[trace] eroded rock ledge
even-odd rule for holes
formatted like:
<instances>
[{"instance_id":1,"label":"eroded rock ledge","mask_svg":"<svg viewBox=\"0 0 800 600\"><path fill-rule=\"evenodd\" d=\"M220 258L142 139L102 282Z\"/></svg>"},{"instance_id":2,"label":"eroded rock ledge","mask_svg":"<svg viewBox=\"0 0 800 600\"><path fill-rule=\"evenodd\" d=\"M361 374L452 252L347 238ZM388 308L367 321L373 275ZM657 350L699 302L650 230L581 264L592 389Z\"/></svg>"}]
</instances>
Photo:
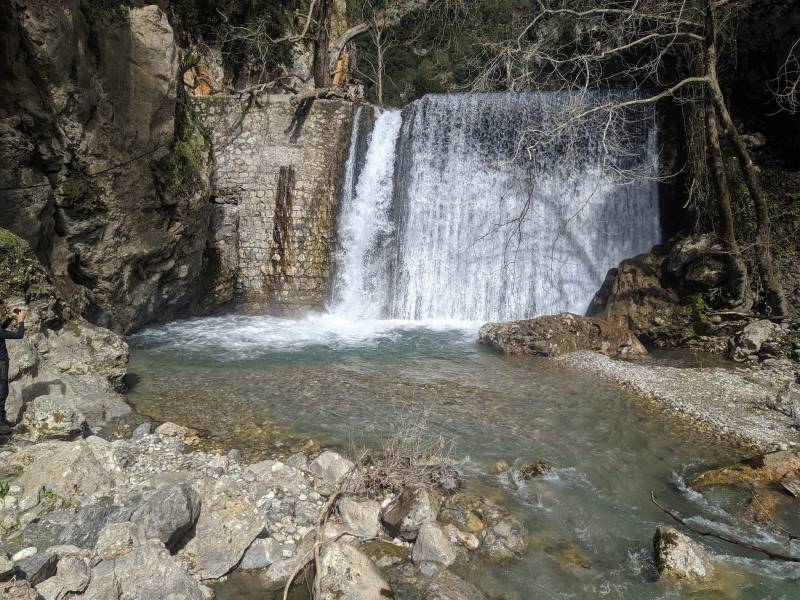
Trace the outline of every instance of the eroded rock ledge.
<instances>
[{"instance_id":1,"label":"eroded rock ledge","mask_svg":"<svg viewBox=\"0 0 800 600\"><path fill-rule=\"evenodd\" d=\"M645 348L631 331L621 325L600 319L585 317L569 313L562 313L557 315L540 316L534 319L487 324L481 327L479 334L480 342L505 354L525 354L537 356L556 356L564 353L582 350L589 350L612 356L634 356L647 354Z\"/></svg>"}]
</instances>

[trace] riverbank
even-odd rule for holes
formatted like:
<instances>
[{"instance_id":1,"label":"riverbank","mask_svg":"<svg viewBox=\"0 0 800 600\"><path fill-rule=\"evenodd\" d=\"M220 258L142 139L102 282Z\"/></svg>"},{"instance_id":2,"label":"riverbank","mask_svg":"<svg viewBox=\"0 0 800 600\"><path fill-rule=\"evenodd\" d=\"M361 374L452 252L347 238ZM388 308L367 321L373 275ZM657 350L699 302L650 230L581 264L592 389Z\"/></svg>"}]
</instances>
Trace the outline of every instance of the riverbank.
<instances>
[{"instance_id":1,"label":"riverbank","mask_svg":"<svg viewBox=\"0 0 800 600\"><path fill-rule=\"evenodd\" d=\"M773 360L769 364L759 363L735 368L662 366L649 360L635 361L617 360L595 352L583 351L561 355L552 359L568 367L592 372L621 385L653 403L658 407L689 421L707 433L747 450L765 452L793 447L800 443L796 420L786 414L791 408L787 403L788 386L793 381L796 365L786 360Z\"/></svg>"}]
</instances>

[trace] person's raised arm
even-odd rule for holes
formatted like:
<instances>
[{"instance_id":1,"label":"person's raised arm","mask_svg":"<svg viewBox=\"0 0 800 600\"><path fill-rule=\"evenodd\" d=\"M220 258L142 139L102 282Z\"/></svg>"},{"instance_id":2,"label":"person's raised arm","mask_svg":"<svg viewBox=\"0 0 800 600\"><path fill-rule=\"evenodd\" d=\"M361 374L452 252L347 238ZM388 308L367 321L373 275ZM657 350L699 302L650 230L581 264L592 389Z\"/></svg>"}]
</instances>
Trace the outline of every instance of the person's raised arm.
<instances>
[{"instance_id":1,"label":"person's raised arm","mask_svg":"<svg viewBox=\"0 0 800 600\"><path fill-rule=\"evenodd\" d=\"M9 331L4 329L0 329L0 338L5 339L23 339L25 330L24 326L25 314L21 312L17 314L18 327L17 327L16 331Z\"/></svg>"}]
</instances>

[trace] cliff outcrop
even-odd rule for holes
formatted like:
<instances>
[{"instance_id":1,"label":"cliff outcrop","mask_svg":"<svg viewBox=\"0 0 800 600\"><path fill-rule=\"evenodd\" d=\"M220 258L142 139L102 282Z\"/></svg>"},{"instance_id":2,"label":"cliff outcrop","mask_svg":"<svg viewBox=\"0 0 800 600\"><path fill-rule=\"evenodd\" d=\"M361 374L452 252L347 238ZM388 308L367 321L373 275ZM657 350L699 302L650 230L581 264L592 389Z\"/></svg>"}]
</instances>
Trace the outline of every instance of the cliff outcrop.
<instances>
[{"instance_id":1,"label":"cliff outcrop","mask_svg":"<svg viewBox=\"0 0 800 600\"><path fill-rule=\"evenodd\" d=\"M176 129L179 53L168 18L157 5L109 8L99 2L33 0L5 3L0 9L0 29L3 41L0 58L0 223L28 241L53 278L56 288L74 309L95 323L125 332L151 320L168 318L192 304L205 250L208 215L207 149L203 138L188 119L180 119Z\"/></svg>"}]
</instances>

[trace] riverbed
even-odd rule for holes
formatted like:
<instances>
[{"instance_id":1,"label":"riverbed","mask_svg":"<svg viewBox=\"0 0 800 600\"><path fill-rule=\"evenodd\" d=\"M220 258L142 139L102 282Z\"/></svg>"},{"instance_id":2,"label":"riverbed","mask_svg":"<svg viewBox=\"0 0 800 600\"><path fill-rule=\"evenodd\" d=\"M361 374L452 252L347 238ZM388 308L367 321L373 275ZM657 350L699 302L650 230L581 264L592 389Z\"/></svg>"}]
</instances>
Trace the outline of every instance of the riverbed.
<instances>
[{"instance_id":1,"label":"riverbed","mask_svg":"<svg viewBox=\"0 0 800 600\"><path fill-rule=\"evenodd\" d=\"M590 372L567 368L547 359L503 357L480 347L476 341L479 324L447 321L354 321L332 315L316 315L295 319L242 315L185 320L146 330L131 337L131 403L139 413L155 420L171 420L201 430L212 445L236 447L256 458L284 438L309 437L344 450L362 445L379 446L401 423L429 413L429 431L453 443L455 457L465 465L467 486L517 512L527 523L531 540L529 551L520 560L497 567L486 566L463 574L490 596L509 598L793 598L800 575L795 567L769 562L731 546L709 543L710 550L726 556L715 586L700 588L657 582L651 557L653 532L669 518L650 502L650 491L700 525L727 531L754 542L782 547L778 533L746 523L735 514L744 498L731 492L701 495L684 489L684 476L704 466L738 458L734 450L697 434L665 415L656 414L636 396ZM506 474L490 475L490 465L500 460L510 463L543 460L555 467L548 475L522 484ZM246 577L220 590L221 597L243 597L254 581Z\"/></svg>"}]
</instances>

